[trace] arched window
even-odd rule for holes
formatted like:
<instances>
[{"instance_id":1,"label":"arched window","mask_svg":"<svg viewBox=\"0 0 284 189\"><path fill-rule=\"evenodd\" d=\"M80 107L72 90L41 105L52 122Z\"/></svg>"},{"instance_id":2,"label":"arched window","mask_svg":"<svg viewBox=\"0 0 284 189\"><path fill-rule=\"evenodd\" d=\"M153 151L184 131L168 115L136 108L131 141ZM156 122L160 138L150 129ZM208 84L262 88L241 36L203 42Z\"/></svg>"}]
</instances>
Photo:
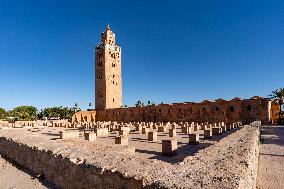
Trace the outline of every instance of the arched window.
<instances>
[{"instance_id":1,"label":"arched window","mask_svg":"<svg viewBox=\"0 0 284 189\"><path fill-rule=\"evenodd\" d=\"M220 110L219 107L216 107L215 110L218 111Z\"/></svg>"},{"instance_id":2,"label":"arched window","mask_svg":"<svg viewBox=\"0 0 284 189\"><path fill-rule=\"evenodd\" d=\"M234 107L232 106L230 106L230 112L234 112Z\"/></svg>"}]
</instances>

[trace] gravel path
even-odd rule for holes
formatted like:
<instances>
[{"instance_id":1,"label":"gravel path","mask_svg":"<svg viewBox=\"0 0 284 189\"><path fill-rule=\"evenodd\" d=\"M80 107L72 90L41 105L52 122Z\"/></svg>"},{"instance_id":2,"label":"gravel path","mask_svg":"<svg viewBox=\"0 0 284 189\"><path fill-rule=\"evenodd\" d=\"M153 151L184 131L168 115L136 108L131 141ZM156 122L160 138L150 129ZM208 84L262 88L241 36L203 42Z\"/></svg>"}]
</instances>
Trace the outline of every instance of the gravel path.
<instances>
[{"instance_id":1,"label":"gravel path","mask_svg":"<svg viewBox=\"0 0 284 189\"><path fill-rule=\"evenodd\" d=\"M44 189L48 188L44 186L38 180L33 178L28 174L18 169L4 159L0 156L0 188L3 189Z\"/></svg>"},{"instance_id":2,"label":"gravel path","mask_svg":"<svg viewBox=\"0 0 284 189\"><path fill-rule=\"evenodd\" d=\"M261 126L262 134L263 144L261 144L260 149L260 153L258 173L257 188L262 189L284 189L284 126L276 126Z\"/></svg>"}]
</instances>

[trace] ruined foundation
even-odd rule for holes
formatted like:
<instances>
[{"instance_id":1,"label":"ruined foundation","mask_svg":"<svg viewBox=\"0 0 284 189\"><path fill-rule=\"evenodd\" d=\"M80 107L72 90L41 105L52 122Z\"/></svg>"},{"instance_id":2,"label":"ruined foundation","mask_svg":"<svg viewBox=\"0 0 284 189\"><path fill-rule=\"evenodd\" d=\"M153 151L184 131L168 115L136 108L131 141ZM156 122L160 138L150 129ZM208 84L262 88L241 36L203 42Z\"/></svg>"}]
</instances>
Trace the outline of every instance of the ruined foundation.
<instances>
[{"instance_id":1,"label":"ruined foundation","mask_svg":"<svg viewBox=\"0 0 284 189\"><path fill-rule=\"evenodd\" d=\"M43 178L61 188L159 188L230 188L236 188L243 189L254 188L256 179L256 175L258 156L259 128L255 127L250 127L246 126L237 130L219 141L193 155L189 155L177 163L172 164L162 160L142 158L138 155L139 151L136 151L130 147L119 145L115 145L111 146L89 142L81 139L70 139L60 140L60 135L47 137L47 135L40 134L36 135L41 129L36 130L32 132L25 128L19 129L0 129L0 154L16 162L20 165L43 177ZM50 140L50 137L55 137L56 140ZM47 133L43 129L42 133Z\"/></svg>"}]
</instances>

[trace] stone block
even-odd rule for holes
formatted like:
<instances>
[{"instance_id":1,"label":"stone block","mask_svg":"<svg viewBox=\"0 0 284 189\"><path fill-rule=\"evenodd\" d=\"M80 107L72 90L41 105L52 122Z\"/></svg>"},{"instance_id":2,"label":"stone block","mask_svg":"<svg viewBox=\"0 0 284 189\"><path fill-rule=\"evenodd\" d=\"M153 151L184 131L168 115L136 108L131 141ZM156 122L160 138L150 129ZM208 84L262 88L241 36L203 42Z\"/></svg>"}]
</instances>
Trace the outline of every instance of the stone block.
<instances>
[{"instance_id":1,"label":"stone block","mask_svg":"<svg viewBox=\"0 0 284 189\"><path fill-rule=\"evenodd\" d=\"M199 125L196 125L193 127L195 132L199 132Z\"/></svg>"},{"instance_id":2,"label":"stone block","mask_svg":"<svg viewBox=\"0 0 284 189\"><path fill-rule=\"evenodd\" d=\"M176 138L172 138L174 139L164 140L162 140L162 155L167 156L173 156L177 154L177 142Z\"/></svg>"},{"instance_id":3,"label":"stone block","mask_svg":"<svg viewBox=\"0 0 284 189\"><path fill-rule=\"evenodd\" d=\"M92 132L87 132L85 133L84 134L84 139L92 142L96 141L96 133Z\"/></svg>"},{"instance_id":4,"label":"stone block","mask_svg":"<svg viewBox=\"0 0 284 189\"><path fill-rule=\"evenodd\" d=\"M190 134L188 135L189 139L189 143L188 141L189 144L194 144L195 145L199 144L199 134L197 133L193 133L195 134Z\"/></svg>"},{"instance_id":5,"label":"stone block","mask_svg":"<svg viewBox=\"0 0 284 189\"><path fill-rule=\"evenodd\" d=\"M204 132L204 139L211 139L212 137L212 129L205 129Z\"/></svg>"},{"instance_id":6,"label":"stone block","mask_svg":"<svg viewBox=\"0 0 284 189\"><path fill-rule=\"evenodd\" d=\"M212 130L212 134L215 135L221 135L221 128L219 127L213 127Z\"/></svg>"},{"instance_id":7,"label":"stone block","mask_svg":"<svg viewBox=\"0 0 284 189\"><path fill-rule=\"evenodd\" d=\"M152 132L148 132L148 141L152 141L156 142L157 140L157 132L155 131L150 131Z\"/></svg>"},{"instance_id":8,"label":"stone block","mask_svg":"<svg viewBox=\"0 0 284 189\"><path fill-rule=\"evenodd\" d=\"M136 131L137 131L141 132L142 130L142 125L136 125L138 126L134 126L136 127Z\"/></svg>"},{"instance_id":9,"label":"stone block","mask_svg":"<svg viewBox=\"0 0 284 189\"><path fill-rule=\"evenodd\" d=\"M148 134L149 130L150 129L145 127L143 128L142 129L142 134Z\"/></svg>"},{"instance_id":10,"label":"stone block","mask_svg":"<svg viewBox=\"0 0 284 189\"><path fill-rule=\"evenodd\" d=\"M176 129L177 127L177 125L176 124L172 124L171 127L171 129Z\"/></svg>"},{"instance_id":11,"label":"stone block","mask_svg":"<svg viewBox=\"0 0 284 189\"><path fill-rule=\"evenodd\" d=\"M183 127L183 128L182 132L186 134L191 134L192 132L192 127L188 126L187 127Z\"/></svg>"},{"instance_id":12,"label":"stone block","mask_svg":"<svg viewBox=\"0 0 284 189\"><path fill-rule=\"evenodd\" d=\"M169 129L169 137L176 137L176 129Z\"/></svg>"},{"instance_id":13,"label":"stone block","mask_svg":"<svg viewBox=\"0 0 284 189\"><path fill-rule=\"evenodd\" d=\"M227 130L230 131L232 128L232 124L228 124L227 126Z\"/></svg>"},{"instance_id":14,"label":"stone block","mask_svg":"<svg viewBox=\"0 0 284 189\"><path fill-rule=\"evenodd\" d=\"M60 134L60 139L72 139L79 138L79 132L71 132L61 131L59 132Z\"/></svg>"},{"instance_id":15,"label":"stone block","mask_svg":"<svg viewBox=\"0 0 284 189\"><path fill-rule=\"evenodd\" d=\"M115 139L115 144L126 145L128 145L128 136L124 135L119 135L121 136L117 136Z\"/></svg>"},{"instance_id":16,"label":"stone block","mask_svg":"<svg viewBox=\"0 0 284 189\"><path fill-rule=\"evenodd\" d=\"M108 136L108 129L106 128L96 128L95 131L96 135L99 136Z\"/></svg>"},{"instance_id":17,"label":"stone block","mask_svg":"<svg viewBox=\"0 0 284 189\"><path fill-rule=\"evenodd\" d=\"M119 130L119 135L128 135L130 133L126 130Z\"/></svg>"},{"instance_id":18,"label":"stone block","mask_svg":"<svg viewBox=\"0 0 284 189\"><path fill-rule=\"evenodd\" d=\"M159 126L158 128L158 132L166 132L167 128L166 130L166 126Z\"/></svg>"},{"instance_id":19,"label":"stone block","mask_svg":"<svg viewBox=\"0 0 284 189\"><path fill-rule=\"evenodd\" d=\"M226 132L227 131L227 127L228 126L224 125L220 128L222 128L222 132Z\"/></svg>"}]
</instances>

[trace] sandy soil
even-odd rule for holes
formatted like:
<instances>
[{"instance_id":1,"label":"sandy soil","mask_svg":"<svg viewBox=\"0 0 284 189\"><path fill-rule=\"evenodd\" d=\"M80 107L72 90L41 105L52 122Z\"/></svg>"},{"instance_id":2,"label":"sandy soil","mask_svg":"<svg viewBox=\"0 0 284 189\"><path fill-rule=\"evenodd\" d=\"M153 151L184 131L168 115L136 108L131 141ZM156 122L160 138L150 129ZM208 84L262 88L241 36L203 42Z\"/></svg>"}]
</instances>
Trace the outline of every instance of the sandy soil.
<instances>
[{"instance_id":1,"label":"sandy soil","mask_svg":"<svg viewBox=\"0 0 284 189\"><path fill-rule=\"evenodd\" d=\"M11 164L0 156L0 188L3 189L45 189L49 187L44 186L40 181L28 174L27 173L20 170Z\"/></svg>"},{"instance_id":2,"label":"sandy soil","mask_svg":"<svg viewBox=\"0 0 284 189\"><path fill-rule=\"evenodd\" d=\"M258 173L257 188L262 189L284 189L284 126L272 126L262 126L262 135L263 143L260 147L260 155Z\"/></svg>"}]
</instances>

